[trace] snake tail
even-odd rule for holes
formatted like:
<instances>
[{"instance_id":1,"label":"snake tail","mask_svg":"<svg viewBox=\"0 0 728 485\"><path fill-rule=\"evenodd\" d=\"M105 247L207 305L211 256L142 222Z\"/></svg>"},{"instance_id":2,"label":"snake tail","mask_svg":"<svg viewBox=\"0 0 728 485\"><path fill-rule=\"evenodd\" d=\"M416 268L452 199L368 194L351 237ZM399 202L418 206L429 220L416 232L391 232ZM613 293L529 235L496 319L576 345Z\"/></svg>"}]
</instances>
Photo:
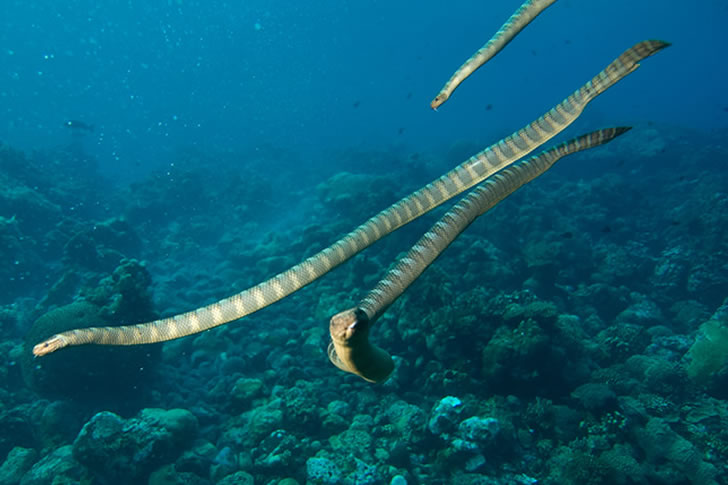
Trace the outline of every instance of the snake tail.
<instances>
[{"instance_id":1,"label":"snake tail","mask_svg":"<svg viewBox=\"0 0 728 485\"><path fill-rule=\"evenodd\" d=\"M289 269L237 294L198 309L158 320L133 325L79 328L57 334L33 346L34 356L42 356L65 347L88 344L107 345L136 345L162 342L202 332L246 316L274 303L311 283L375 242L525 156L558 134L575 121L590 101L637 68L639 61L670 44L660 41L643 41L627 50L595 77L544 115L520 130L481 151L442 176L377 214L333 244Z\"/></svg>"},{"instance_id":2,"label":"snake tail","mask_svg":"<svg viewBox=\"0 0 728 485\"><path fill-rule=\"evenodd\" d=\"M463 231L476 219L521 187L544 173L563 157L584 150L601 145L628 131L629 127L618 127L595 131L563 143L527 160L505 169L479 185L442 217L388 272L385 276L362 300L357 307L340 312L331 318L329 327L331 339L328 349L328 357L336 367L373 383L385 381L394 369L392 357L384 350L368 341L371 326L384 312Z\"/></svg>"},{"instance_id":3,"label":"snake tail","mask_svg":"<svg viewBox=\"0 0 728 485\"><path fill-rule=\"evenodd\" d=\"M507 20L490 40L474 54L459 68L455 72L443 87L431 103L431 107L434 111L447 100L455 89L468 77L497 54L524 28L543 11L557 0L526 0L516 12Z\"/></svg>"}]
</instances>

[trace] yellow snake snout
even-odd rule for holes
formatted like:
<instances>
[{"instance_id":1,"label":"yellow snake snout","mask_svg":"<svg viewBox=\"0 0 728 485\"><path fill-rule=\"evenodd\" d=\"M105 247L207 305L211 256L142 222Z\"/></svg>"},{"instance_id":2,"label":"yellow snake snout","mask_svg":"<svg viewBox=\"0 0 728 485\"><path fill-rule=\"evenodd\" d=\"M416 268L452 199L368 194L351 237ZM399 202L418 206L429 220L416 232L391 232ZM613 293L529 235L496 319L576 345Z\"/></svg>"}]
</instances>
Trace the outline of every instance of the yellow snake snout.
<instances>
[{"instance_id":1,"label":"yellow snake snout","mask_svg":"<svg viewBox=\"0 0 728 485\"><path fill-rule=\"evenodd\" d=\"M385 351L369 341L370 321L366 313L359 309L353 308L334 315L330 321L330 330L331 340L328 350L328 354L332 363L342 370L356 375L370 382L376 383L386 380L394 369L394 363L390 355Z\"/></svg>"},{"instance_id":2,"label":"yellow snake snout","mask_svg":"<svg viewBox=\"0 0 728 485\"><path fill-rule=\"evenodd\" d=\"M54 335L54 336L34 346L33 353L35 357L46 355L66 346L67 344L66 340L62 336L58 335Z\"/></svg>"},{"instance_id":3,"label":"yellow snake snout","mask_svg":"<svg viewBox=\"0 0 728 485\"><path fill-rule=\"evenodd\" d=\"M440 94L434 98L430 105L433 110L437 110L438 107L444 103L448 99L448 95L446 94Z\"/></svg>"}]
</instances>

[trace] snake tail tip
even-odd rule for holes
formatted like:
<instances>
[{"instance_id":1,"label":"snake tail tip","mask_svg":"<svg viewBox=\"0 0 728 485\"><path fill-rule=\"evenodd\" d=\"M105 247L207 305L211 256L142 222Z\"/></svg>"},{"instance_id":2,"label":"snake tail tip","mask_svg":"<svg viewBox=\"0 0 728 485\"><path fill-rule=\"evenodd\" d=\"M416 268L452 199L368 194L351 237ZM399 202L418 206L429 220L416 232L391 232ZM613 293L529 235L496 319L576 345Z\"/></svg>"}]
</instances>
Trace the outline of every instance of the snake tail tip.
<instances>
[{"instance_id":1,"label":"snake tail tip","mask_svg":"<svg viewBox=\"0 0 728 485\"><path fill-rule=\"evenodd\" d=\"M659 52L659 51L671 46L672 44L673 43L669 42L659 39L655 39L650 41L654 44L654 53Z\"/></svg>"}]
</instances>

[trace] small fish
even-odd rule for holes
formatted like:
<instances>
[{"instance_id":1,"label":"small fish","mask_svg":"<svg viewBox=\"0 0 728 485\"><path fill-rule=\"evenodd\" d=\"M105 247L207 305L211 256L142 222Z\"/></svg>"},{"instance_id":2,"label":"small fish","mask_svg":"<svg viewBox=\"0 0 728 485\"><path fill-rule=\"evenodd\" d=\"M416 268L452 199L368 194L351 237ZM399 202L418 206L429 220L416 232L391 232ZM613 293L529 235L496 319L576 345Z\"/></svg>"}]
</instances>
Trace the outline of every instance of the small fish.
<instances>
[{"instance_id":1,"label":"small fish","mask_svg":"<svg viewBox=\"0 0 728 485\"><path fill-rule=\"evenodd\" d=\"M90 132L94 132L94 126L78 120L68 120L64 122L64 126L65 126L74 130Z\"/></svg>"},{"instance_id":2,"label":"small fish","mask_svg":"<svg viewBox=\"0 0 728 485\"><path fill-rule=\"evenodd\" d=\"M491 111L493 109L493 105L491 104L487 104L486 107L486 111Z\"/></svg>"},{"instance_id":3,"label":"small fish","mask_svg":"<svg viewBox=\"0 0 728 485\"><path fill-rule=\"evenodd\" d=\"M360 102L361 101L357 100L353 103L353 108L358 108L360 106Z\"/></svg>"},{"instance_id":4,"label":"small fish","mask_svg":"<svg viewBox=\"0 0 728 485\"><path fill-rule=\"evenodd\" d=\"M610 233L612 230L610 226L609 225L605 225L601 230L602 233Z\"/></svg>"},{"instance_id":5,"label":"small fish","mask_svg":"<svg viewBox=\"0 0 728 485\"><path fill-rule=\"evenodd\" d=\"M568 231L561 233L561 238L566 239L572 239L573 237L573 233L569 231Z\"/></svg>"}]
</instances>

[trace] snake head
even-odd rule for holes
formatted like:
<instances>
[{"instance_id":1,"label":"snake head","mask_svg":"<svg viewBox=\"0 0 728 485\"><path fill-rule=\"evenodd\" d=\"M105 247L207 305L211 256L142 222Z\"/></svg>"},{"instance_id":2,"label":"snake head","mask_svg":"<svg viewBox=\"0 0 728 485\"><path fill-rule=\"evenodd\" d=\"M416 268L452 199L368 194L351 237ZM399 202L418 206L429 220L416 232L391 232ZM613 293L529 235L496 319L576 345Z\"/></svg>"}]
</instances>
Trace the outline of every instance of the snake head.
<instances>
[{"instance_id":1,"label":"snake head","mask_svg":"<svg viewBox=\"0 0 728 485\"><path fill-rule=\"evenodd\" d=\"M333 316L330 321L330 330L332 339L343 342L349 342L361 337L364 333L368 333L369 320L366 314L357 308L353 308L339 313Z\"/></svg>"},{"instance_id":2,"label":"snake head","mask_svg":"<svg viewBox=\"0 0 728 485\"><path fill-rule=\"evenodd\" d=\"M35 357L43 356L66 346L67 346L67 341L63 336L59 335L54 335L33 347L33 353Z\"/></svg>"},{"instance_id":3,"label":"snake head","mask_svg":"<svg viewBox=\"0 0 728 485\"><path fill-rule=\"evenodd\" d=\"M431 104L431 108L436 111L438 107L442 105L448 98L448 95L445 93L440 93L432 100Z\"/></svg>"},{"instance_id":4,"label":"snake head","mask_svg":"<svg viewBox=\"0 0 728 485\"><path fill-rule=\"evenodd\" d=\"M333 364L343 371L357 375L370 382L381 382L387 379L395 367L390 355L382 349L372 344L369 340L369 331L371 323L366 313L356 307L334 315L330 321L330 329L331 341L328 348L328 355Z\"/></svg>"}]
</instances>

